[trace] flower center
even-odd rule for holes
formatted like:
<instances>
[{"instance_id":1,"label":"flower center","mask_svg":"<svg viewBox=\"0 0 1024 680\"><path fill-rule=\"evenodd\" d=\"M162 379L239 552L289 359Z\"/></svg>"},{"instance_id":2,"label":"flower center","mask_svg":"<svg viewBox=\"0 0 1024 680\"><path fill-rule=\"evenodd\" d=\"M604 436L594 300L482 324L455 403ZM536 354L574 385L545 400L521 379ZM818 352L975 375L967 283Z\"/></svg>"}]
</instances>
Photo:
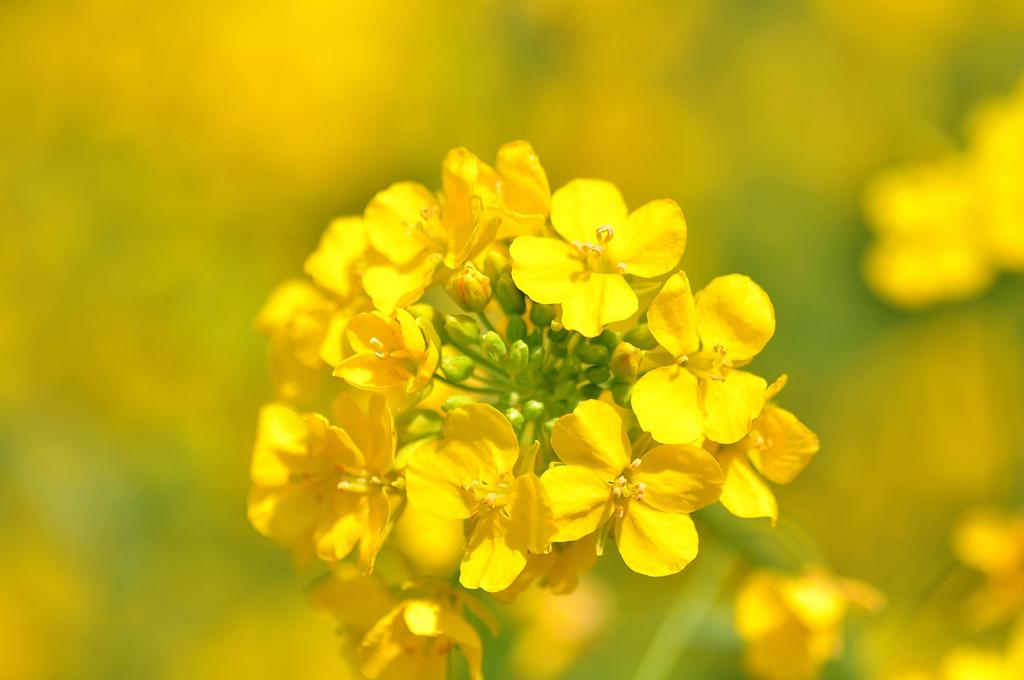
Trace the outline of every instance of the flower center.
<instances>
[{"instance_id":1,"label":"flower center","mask_svg":"<svg viewBox=\"0 0 1024 680\"><path fill-rule=\"evenodd\" d=\"M724 382L729 371L733 366L723 345L717 344L710 350L703 350L693 354L680 356L677 360L677 364L685 367L692 373L698 377L720 382Z\"/></svg>"},{"instance_id":2,"label":"flower center","mask_svg":"<svg viewBox=\"0 0 1024 680\"><path fill-rule=\"evenodd\" d=\"M478 506L478 511L489 510L502 507L507 504L512 487L503 478L496 483L490 483L484 480L474 480L462 486L463 490L469 492Z\"/></svg>"},{"instance_id":3,"label":"flower center","mask_svg":"<svg viewBox=\"0 0 1024 680\"><path fill-rule=\"evenodd\" d=\"M606 256L606 246L615 237L615 228L608 223L595 228L595 241L573 241L572 245L577 249L579 257L589 271L600 273L607 273L626 274L628 267L624 262L613 263Z\"/></svg>"}]
</instances>

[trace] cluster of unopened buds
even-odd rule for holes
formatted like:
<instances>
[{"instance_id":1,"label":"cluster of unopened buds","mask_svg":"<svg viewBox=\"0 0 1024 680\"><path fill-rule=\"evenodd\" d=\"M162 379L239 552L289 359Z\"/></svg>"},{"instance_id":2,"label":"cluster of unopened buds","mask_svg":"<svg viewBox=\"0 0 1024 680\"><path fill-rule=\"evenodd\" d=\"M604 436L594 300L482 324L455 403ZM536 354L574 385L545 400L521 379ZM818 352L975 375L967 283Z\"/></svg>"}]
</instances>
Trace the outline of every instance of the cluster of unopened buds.
<instances>
[{"instance_id":1,"label":"cluster of unopened buds","mask_svg":"<svg viewBox=\"0 0 1024 680\"><path fill-rule=\"evenodd\" d=\"M551 194L545 173L529 143L504 144L493 168L465 149L452 150L444 160L440 193L411 182L396 183L374 196L362 216L335 219L304 266L310 280L287 281L274 292L257 321L268 337L277 399L261 411L252 465L249 517L256 529L308 560L316 557L331 568L313 589L312 600L337 615L352 639L355 663L362 675L444 672L452 650L461 649L472 677L480 677L482 645L474 620L493 628L488 607L471 591L485 591L505 603L533 585L567 594L613 542L627 567L642 575L663 576L679 572L698 556L698 535L690 513L717 502L738 517L778 519L777 504L769 483L791 483L819 449L816 435L776 401L786 376L770 384L746 368L775 333L775 313L768 295L748 277L735 274L712 279L696 294L680 265L688 235L683 213L672 200L654 200L630 212L618 190L609 182L577 178ZM415 554L404 560L391 532L406 511L464 525L464 551L451 579L417 574ZM840 601L848 587L832 588Z\"/></svg>"}]
</instances>

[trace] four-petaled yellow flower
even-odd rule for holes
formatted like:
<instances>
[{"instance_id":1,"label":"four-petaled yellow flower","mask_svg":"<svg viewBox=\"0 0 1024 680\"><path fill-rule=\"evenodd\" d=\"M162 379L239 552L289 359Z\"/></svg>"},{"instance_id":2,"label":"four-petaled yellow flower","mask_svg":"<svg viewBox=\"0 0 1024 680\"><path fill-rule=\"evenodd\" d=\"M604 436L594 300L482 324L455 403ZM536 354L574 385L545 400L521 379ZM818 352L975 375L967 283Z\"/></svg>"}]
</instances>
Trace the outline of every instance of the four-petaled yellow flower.
<instances>
[{"instance_id":1,"label":"four-petaled yellow flower","mask_svg":"<svg viewBox=\"0 0 1024 680\"><path fill-rule=\"evenodd\" d=\"M285 404L276 403L265 406L261 412L251 468L252 487L248 504L249 521L261 533L293 549L301 556L315 553L319 558L332 563L343 559L359 544L358 559L365 570L370 571L387 532L391 511L390 488L396 441L391 414L382 396L369 396L364 405L343 394L335 403L336 427L319 414L301 415Z\"/></svg>"},{"instance_id":2,"label":"four-petaled yellow flower","mask_svg":"<svg viewBox=\"0 0 1024 680\"><path fill-rule=\"evenodd\" d=\"M722 472L714 457L702 449L687 445L660 445L632 460L631 446L622 419L611 405L588 399L557 421L551 434L551 444L564 465L555 465L543 473L542 480L551 500L557 529L553 540L557 542L578 540L613 522L616 544L625 563L635 572L651 576L662 576L678 572L697 556L698 536L689 513L714 502L720 494L723 481Z\"/></svg>"},{"instance_id":3,"label":"four-petaled yellow flower","mask_svg":"<svg viewBox=\"0 0 1024 680\"><path fill-rule=\"evenodd\" d=\"M866 584L853 580L836 578L820 570L810 570L803 574L793 576L767 571L755 571L748 576L739 593L736 605L736 628L746 644L744 667L751 676L760 680L810 680L816 677L822 665L839 654L842 638L842 625L848 609L853 605L869 612L877 611L885 604L882 595Z\"/></svg>"},{"instance_id":4,"label":"four-petaled yellow flower","mask_svg":"<svg viewBox=\"0 0 1024 680\"><path fill-rule=\"evenodd\" d=\"M767 383L762 378L738 369L748 363L767 343L775 331L775 313L768 295L748 277L736 274L715 278L694 299L686 274L679 272L668 279L648 309L648 326L662 350L653 352L646 358L660 366L644 374L632 389L632 407L641 426L661 443L687 443L696 441L703 435L716 442L733 443L744 437L763 408Z\"/></svg>"},{"instance_id":5,"label":"four-petaled yellow flower","mask_svg":"<svg viewBox=\"0 0 1024 680\"><path fill-rule=\"evenodd\" d=\"M398 309L390 316L376 311L357 315L349 321L345 336L351 351L334 369L334 375L342 378L354 387L374 392L412 394L424 388L432 378L439 361L439 350L430 336L429 329L421 325L405 309Z\"/></svg>"},{"instance_id":6,"label":"four-petaled yellow flower","mask_svg":"<svg viewBox=\"0 0 1024 680\"><path fill-rule=\"evenodd\" d=\"M518 237L511 245L512 275L517 286L535 302L562 305L562 325L587 337L598 336L607 324L629 318L638 310L638 299L626 277L655 278L676 268L685 248L687 231L683 213L671 199L652 201L629 214L620 191L609 182L578 178L556 191L551 200L551 224L564 240L531 236Z\"/></svg>"},{"instance_id":7,"label":"four-petaled yellow flower","mask_svg":"<svg viewBox=\"0 0 1024 680\"><path fill-rule=\"evenodd\" d=\"M745 518L769 517L775 524L778 518L777 502L773 493L760 475L777 484L788 484L805 468L819 448L818 437L791 412L769 402L752 424L750 432L736 443L725 445L707 441L706 446L717 458L725 474L725 480L720 500L721 504L734 515ZM782 376L768 388L766 395L767 400L774 399L786 384L787 376Z\"/></svg>"},{"instance_id":8,"label":"four-petaled yellow flower","mask_svg":"<svg viewBox=\"0 0 1024 680\"><path fill-rule=\"evenodd\" d=\"M473 519L473 524L461 565L460 581L466 588L480 588L493 592L507 588L525 568L529 553L544 553L549 549L554 528L550 502L538 477L528 469L516 474L516 465L520 455L519 443L511 424L499 411L486 404L469 404L449 412L444 422L442 439L434 450L424 449L411 456L406 471L406 488L410 503L438 517L446 519Z\"/></svg>"}]
</instances>

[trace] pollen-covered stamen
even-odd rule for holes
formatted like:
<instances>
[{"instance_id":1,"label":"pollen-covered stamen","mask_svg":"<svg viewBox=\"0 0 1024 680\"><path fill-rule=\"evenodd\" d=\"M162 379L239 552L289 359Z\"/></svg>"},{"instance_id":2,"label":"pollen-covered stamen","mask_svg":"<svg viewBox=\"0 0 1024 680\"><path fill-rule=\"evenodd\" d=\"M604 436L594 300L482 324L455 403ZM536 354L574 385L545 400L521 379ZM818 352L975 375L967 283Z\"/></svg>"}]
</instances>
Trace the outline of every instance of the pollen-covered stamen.
<instances>
[{"instance_id":1,"label":"pollen-covered stamen","mask_svg":"<svg viewBox=\"0 0 1024 680\"><path fill-rule=\"evenodd\" d=\"M624 262L620 262L615 265L614 269L616 273L620 274L624 274L628 273L628 265Z\"/></svg>"},{"instance_id":2,"label":"pollen-covered stamen","mask_svg":"<svg viewBox=\"0 0 1024 680\"><path fill-rule=\"evenodd\" d=\"M612 225L609 224L605 224L598 227L595 231L598 243L605 245L614 237L615 231Z\"/></svg>"},{"instance_id":3,"label":"pollen-covered stamen","mask_svg":"<svg viewBox=\"0 0 1024 680\"><path fill-rule=\"evenodd\" d=\"M488 510L503 506L507 503L511 489L508 483L502 482L491 484L484 480L474 480L470 482L462 485L462 489L470 493L476 503L483 506Z\"/></svg>"},{"instance_id":4,"label":"pollen-covered stamen","mask_svg":"<svg viewBox=\"0 0 1024 680\"><path fill-rule=\"evenodd\" d=\"M385 349L384 344L376 337L371 337L368 342L373 351L374 356L378 359L384 359L388 357L388 354L384 351Z\"/></svg>"}]
</instances>

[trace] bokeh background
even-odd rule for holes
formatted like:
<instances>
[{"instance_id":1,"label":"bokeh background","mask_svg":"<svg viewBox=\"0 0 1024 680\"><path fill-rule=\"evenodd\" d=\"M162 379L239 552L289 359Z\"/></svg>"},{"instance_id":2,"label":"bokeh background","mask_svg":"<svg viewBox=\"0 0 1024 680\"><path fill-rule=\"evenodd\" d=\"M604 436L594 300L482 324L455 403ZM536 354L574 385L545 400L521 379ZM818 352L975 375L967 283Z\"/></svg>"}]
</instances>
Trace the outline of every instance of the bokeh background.
<instances>
[{"instance_id":1,"label":"bokeh background","mask_svg":"<svg viewBox=\"0 0 1024 680\"><path fill-rule=\"evenodd\" d=\"M1009 93L1024 69L1024 4L1016 0L856 0L629 2L590 0L442 2L237 1L7 0L0 13L0 678L345 678L332 625L305 607L298 575L286 555L249 528L244 517L248 461L257 408L270 397L264 340L253 328L254 315L275 283L297 273L331 216L358 213L376 190L399 178L437 184L440 159L450 147L466 145L488 160L504 140L529 139L537 149L555 187L578 175L612 179L632 204L667 196L681 203L691 229L685 268L697 283L733 270L748 273L772 294L780 329L757 365L764 376L791 375L782 402L820 433L824 449L795 484L779 493L785 533L841 573L868 581L890 596L887 612L854 625L846 656L826 670L829 678L873 677L933 658L958 638L958 603L972 585L969 574L949 576L949 528L968 506L1024 501L1024 278L1007 276L979 300L916 313L891 310L862 283L861 257L870 237L860 210L864 185L877 171L961 146L965 116L980 100ZM661 665L682 678L741 678L727 597L695 625L687 617L686 593L706 583L713 560L731 560L709 540L708 565L665 580L646 580L605 559L585 600L529 607L520 638L492 646L486 664L491 677L542 677L551 639L588 640L566 678L628 677ZM649 647L655 630L694 626L687 648ZM772 541L767 527L744 525L748 541Z\"/></svg>"}]
</instances>

